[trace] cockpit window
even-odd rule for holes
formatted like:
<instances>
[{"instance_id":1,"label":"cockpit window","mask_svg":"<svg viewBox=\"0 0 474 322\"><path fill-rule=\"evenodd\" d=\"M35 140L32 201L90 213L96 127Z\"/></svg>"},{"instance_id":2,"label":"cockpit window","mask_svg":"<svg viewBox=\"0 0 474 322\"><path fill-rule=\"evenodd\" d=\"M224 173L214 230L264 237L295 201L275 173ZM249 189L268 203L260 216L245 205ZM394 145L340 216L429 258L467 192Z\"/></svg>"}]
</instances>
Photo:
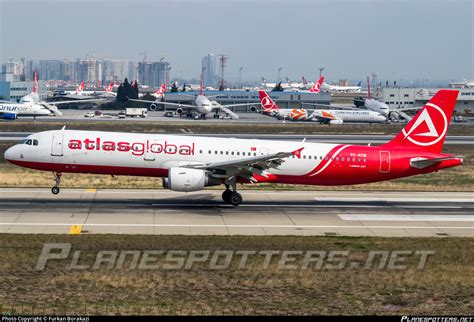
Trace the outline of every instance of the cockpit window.
<instances>
[{"instance_id":1,"label":"cockpit window","mask_svg":"<svg viewBox=\"0 0 474 322\"><path fill-rule=\"evenodd\" d=\"M30 145L32 145L32 141L33 140L29 139L27 140L26 140L25 144Z\"/></svg>"},{"instance_id":2,"label":"cockpit window","mask_svg":"<svg viewBox=\"0 0 474 322\"><path fill-rule=\"evenodd\" d=\"M38 146L38 140L34 139L33 141L33 145L36 146Z\"/></svg>"}]
</instances>

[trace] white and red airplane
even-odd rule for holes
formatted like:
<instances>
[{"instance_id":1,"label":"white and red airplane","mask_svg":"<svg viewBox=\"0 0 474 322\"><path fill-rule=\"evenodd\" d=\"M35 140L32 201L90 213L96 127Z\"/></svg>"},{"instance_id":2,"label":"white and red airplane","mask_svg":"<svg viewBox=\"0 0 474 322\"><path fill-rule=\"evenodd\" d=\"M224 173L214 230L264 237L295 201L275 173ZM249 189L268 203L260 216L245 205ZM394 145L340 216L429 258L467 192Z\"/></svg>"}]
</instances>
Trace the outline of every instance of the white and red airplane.
<instances>
[{"instance_id":1,"label":"white and red airplane","mask_svg":"<svg viewBox=\"0 0 474 322\"><path fill-rule=\"evenodd\" d=\"M166 84L162 84L161 87L156 90L151 96L155 97L155 101L144 100L140 99L129 99L131 98L127 99L131 101L146 103L149 103L149 110L154 112L157 108L157 104L160 104L163 99L165 96L166 88Z\"/></svg>"},{"instance_id":2,"label":"white and red airplane","mask_svg":"<svg viewBox=\"0 0 474 322\"><path fill-rule=\"evenodd\" d=\"M283 109L278 106L265 91L259 91L259 96L263 114L275 117L279 119L295 121L312 121L333 124L343 124L343 122L356 122L377 123L386 122L386 117L374 111L362 110L323 109L316 109L312 111L303 108L297 109Z\"/></svg>"},{"instance_id":3,"label":"white and red airplane","mask_svg":"<svg viewBox=\"0 0 474 322\"><path fill-rule=\"evenodd\" d=\"M462 158L441 152L458 94L458 90L440 90L392 141L379 146L369 146L299 142L290 142L250 139L222 138L195 136L163 135L69 130L65 129L35 133L26 138L23 142L8 149L3 157L13 164L28 168L54 172L57 184L51 189L54 194L59 193L59 186L62 173L83 173L162 177L164 187L176 191L197 191L209 186L225 184L226 188L222 196L225 202L235 205L242 203L242 197L236 190L236 183L270 182L275 183L316 185L353 185L394 179L427 173L461 165Z\"/></svg>"}]
</instances>

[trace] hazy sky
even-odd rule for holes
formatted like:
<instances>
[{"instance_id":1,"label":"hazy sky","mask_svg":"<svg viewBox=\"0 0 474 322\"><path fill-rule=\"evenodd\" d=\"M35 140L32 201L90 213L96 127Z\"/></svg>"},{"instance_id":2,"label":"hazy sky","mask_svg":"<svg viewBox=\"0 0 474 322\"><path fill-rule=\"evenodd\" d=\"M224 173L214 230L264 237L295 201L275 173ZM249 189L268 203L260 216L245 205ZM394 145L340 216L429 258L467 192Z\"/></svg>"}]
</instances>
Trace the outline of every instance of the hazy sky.
<instances>
[{"instance_id":1,"label":"hazy sky","mask_svg":"<svg viewBox=\"0 0 474 322\"><path fill-rule=\"evenodd\" d=\"M172 65L172 77L196 78L200 71L202 57L209 52L217 54L224 53L230 56L227 71L229 78L237 77L239 67L244 67L242 74L244 80L256 80L263 76L270 80L277 78L277 67L283 67L281 75L297 80L304 74L308 80L314 79L319 66L325 66L325 76L331 80L343 78L362 79L371 72L377 72L380 79L412 79L459 80L473 78L474 31L473 27L474 9L472 0L431 1L425 0L398 1L376 0L329 0L239 1L235 0L203 1L102 0L94 1L42 0L0 0L0 61L4 62L11 58L51 59L78 58L92 52L98 58L121 58L140 61L139 53L147 50L149 60L157 60L164 56Z\"/></svg>"}]
</instances>

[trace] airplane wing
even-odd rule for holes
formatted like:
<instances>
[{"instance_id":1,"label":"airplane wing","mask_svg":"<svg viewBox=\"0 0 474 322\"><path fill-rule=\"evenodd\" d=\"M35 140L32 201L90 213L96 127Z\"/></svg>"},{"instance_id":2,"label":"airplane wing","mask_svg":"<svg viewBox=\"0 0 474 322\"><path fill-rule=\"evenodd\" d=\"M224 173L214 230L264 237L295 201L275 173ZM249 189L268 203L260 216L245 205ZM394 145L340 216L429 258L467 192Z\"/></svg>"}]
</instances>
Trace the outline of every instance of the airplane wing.
<instances>
[{"instance_id":1,"label":"airplane wing","mask_svg":"<svg viewBox=\"0 0 474 322\"><path fill-rule=\"evenodd\" d=\"M152 104L159 104L173 106L187 108L195 109L196 107L195 105L183 104L167 102L151 101L147 100L133 99L128 99L129 101L138 102L142 102Z\"/></svg>"},{"instance_id":2,"label":"airplane wing","mask_svg":"<svg viewBox=\"0 0 474 322\"><path fill-rule=\"evenodd\" d=\"M46 102L46 104L51 105L59 105L66 104L79 103L83 103L88 102L86 103L97 102L103 102L107 101L103 98L99 98L101 99L88 99L76 100L64 101L50 102Z\"/></svg>"},{"instance_id":3,"label":"airplane wing","mask_svg":"<svg viewBox=\"0 0 474 322\"><path fill-rule=\"evenodd\" d=\"M309 105L322 107L328 109L334 108L341 109L358 110L360 110L360 108L352 107L353 106L336 105L332 105L315 103L311 103L301 102L302 105Z\"/></svg>"},{"instance_id":4,"label":"airplane wing","mask_svg":"<svg viewBox=\"0 0 474 322\"><path fill-rule=\"evenodd\" d=\"M313 118L324 121L332 121L339 120L339 118L338 118L332 114L326 111L320 110L315 110L312 115Z\"/></svg>"},{"instance_id":5,"label":"airplane wing","mask_svg":"<svg viewBox=\"0 0 474 322\"><path fill-rule=\"evenodd\" d=\"M284 162L286 158L293 156L300 157L303 148L301 148L292 152L281 152L235 160L218 162L199 165L185 165L182 167L187 168L202 169L210 172L213 177L220 178L241 177L255 183L255 182L259 181L253 176L256 175L268 178L266 170L279 167Z\"/></svg>"}]
</instances>

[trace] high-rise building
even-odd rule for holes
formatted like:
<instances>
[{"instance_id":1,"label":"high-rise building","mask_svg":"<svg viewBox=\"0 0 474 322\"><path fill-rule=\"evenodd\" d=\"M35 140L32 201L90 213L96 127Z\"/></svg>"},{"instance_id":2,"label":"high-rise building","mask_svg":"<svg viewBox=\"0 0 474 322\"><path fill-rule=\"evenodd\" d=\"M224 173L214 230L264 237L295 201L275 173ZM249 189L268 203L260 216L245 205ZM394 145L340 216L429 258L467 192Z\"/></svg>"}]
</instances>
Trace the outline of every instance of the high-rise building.
<instances>
[{"instance_id":1,"label":"high-rise building","mask_svg":"<svg viewBox=\"0 0 474 322\"><path fill-rule=\"evenodd\" d=\"M139 84L148 86L154 88L158 87L165 83L169 83L171 66L168 62L139 62L138 65L138 78Z\"/></svg>"},{"instance_id":2,"label":"high-rise building","mask_svg":"<svg viewBox=\"0 0 474 322\"><path fill-rule=\"evenodd\" d=\"M202 58L203 81L203 85L205 86L209 86L216 87L218 83L217 61L217 57L214 54L210 53L209 54Z\"/></svg>"}]
</instances>

